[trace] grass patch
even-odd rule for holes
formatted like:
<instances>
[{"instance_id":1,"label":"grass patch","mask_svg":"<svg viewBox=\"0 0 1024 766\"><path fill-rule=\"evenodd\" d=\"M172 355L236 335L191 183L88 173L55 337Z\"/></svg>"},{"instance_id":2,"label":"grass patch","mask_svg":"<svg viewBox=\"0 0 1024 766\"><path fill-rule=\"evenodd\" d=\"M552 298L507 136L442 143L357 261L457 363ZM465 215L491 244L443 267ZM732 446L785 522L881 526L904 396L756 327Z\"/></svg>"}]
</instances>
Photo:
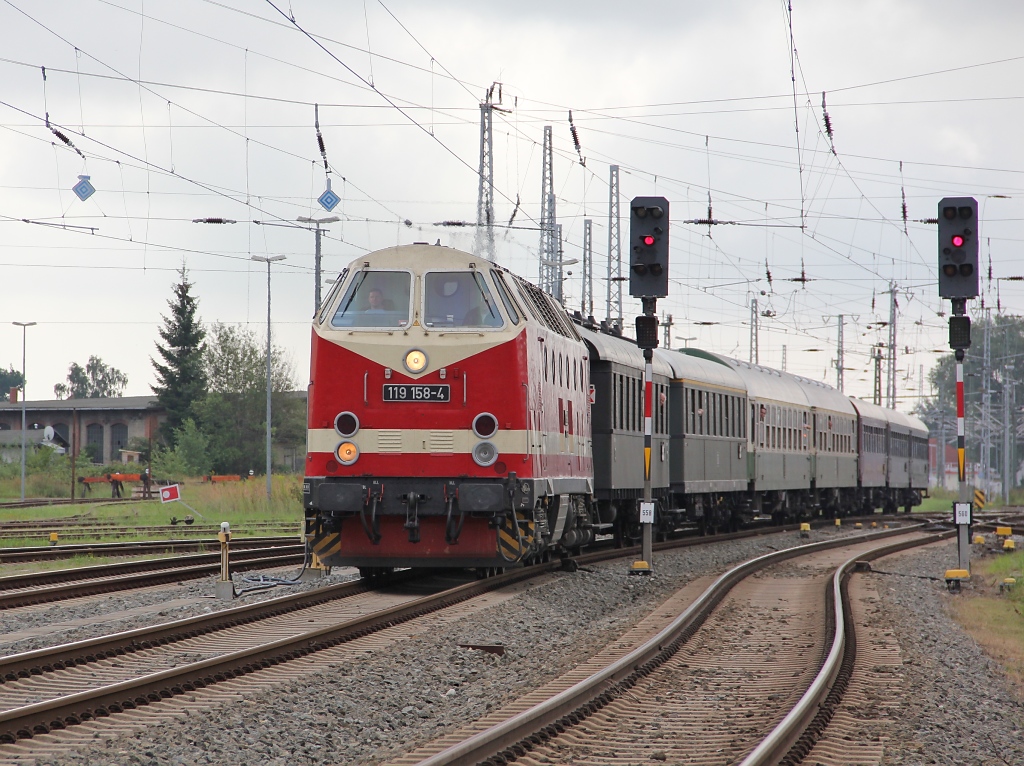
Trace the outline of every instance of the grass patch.
<instances>
[{"instance_id":1,"label":"grass patch","mask_svg":"<svg viewBox=\"0 0 1024 766\"><path fill-rule=\"evenodd\" d=\"M195 516L196 524L230 522L233 532L242 536L266 534L256 524L271 524L293 527L296 534L300 531L303 517L301 498L302 476L287 474L272 477L271 499L266 496L265 479L213 484L190 480L181 484L181 497L195 512L181 503L161 503L156 500L104 504L44 506L26 509L0 509L0 521L13 520L38 521L42 527L49 520L73 520L84 526L100 524L134 528L168 525L172 516L182 519L187 515ZM103 535L98 529L96 534L87 538L68 538L68 542L94 542L119 540L172 538L178 535L172 529L163 534L145 533L126 536ZM41 540L24 538L23 533L11 532L19 537L18 543L22 545L39 545ZM182 526L177 528L184 531L189 527Z\"/></svg>"},{"instance_id":2,"label":"grass patch","mask_svg":"<svg viewBox=\"0 0 1024 766\"><path fill-rule=\"evenodd\" d=\"M964 591L961 597L949 600L952 617L974 638L987 654L1004 666L1010 676L1012 687L1022 696L1020 690L1024 688L1024 552L1006 555L993 555L974 561L972 567L972 587ZM1007 577L1016 577L1019 583L1007 594L999 594L999 584Z\"/></svg>"},{"instance_id":3,"label":"grass patch","mask_svg":"<svg viewBox=\"0 0 1024 766\"><path fill-rule=\"evenodd\" d=\"M953 506L953 499L946 497L940 497L933 496L922 499L922 505L914 507L914 512L920 513L929 512L949 512L952 516Z\"/></svg>"}]
</instances>

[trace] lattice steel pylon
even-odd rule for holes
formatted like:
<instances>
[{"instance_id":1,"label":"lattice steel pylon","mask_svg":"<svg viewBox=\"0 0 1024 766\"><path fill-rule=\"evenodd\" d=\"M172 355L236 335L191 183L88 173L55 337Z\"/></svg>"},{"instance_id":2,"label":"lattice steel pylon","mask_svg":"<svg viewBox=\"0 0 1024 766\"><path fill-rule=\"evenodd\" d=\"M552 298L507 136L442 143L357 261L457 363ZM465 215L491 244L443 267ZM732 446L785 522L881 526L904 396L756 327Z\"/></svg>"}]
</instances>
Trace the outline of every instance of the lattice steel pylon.
<instances>
[{"instance_id":1,"label":"lattice steel pylon","mask_svg":"<svg viewBox=\"0 0 1024 766\"><path fill-rule=\"evenodd\" d=\"M557 299L561 300L561 283L559 271L555 202L553 186L553 163L552 126L546 124L544 131L542 174L541 205L539 259L539 287Z\"/></svg>"},{"instance_id":2,"label":"lattice steel pylon","mask_svg":"<svg viewBox=\"0 0 1024 766\"><path fill-rule=\"evenodd\" d=\"M759 321L758 302L756 297L751 299L750 331L749 352L749 363L754 364L759 364Z\"/></svg>"},{"instance_id":3,"label":"lattice steel pylon","mask_svg":"<svg viewBox=\"0 0 1024 766\"><path fill-rule=\"evenodd\" d=\"M583 279L581 311L584 318L592 317L594 312L593 295L593 256L592 219L584 219L583 260Z\"/></svg>"},{"instance_id":4,"label":"lattice steel pylon","mask_svg":"<svg viewBox=\"0 0 1024 766\"><path fill-rule=\"evenodd\" d=\"M619 165L610 165L609 170L609 214L608 275L606 313L607 326L621 329L623 317L621 266L621 249L619 203ZM613 315L613 306L616 311Z\"/></svg>"},{"instance_id":5,"label":"lattice steel pylon","mask_svg":"<svg viewBox=\"0 0 1024 766\"><path fill-rule=\"evenodd\" d=\"M895 409L897 396L896 391L897 386L896 379L897 350L896 346L897 340L897 315L898 311L897 290L895 283L890 283L890 307L889 332L886 406L890 409Z\"/></svg>"},{"instance_id":6,"label":"lattice steel pylon","mask_svg":"<svg viewBox=\"0 0 1024 766\"><path fill-rule=\"evenodd\" d=\"M496 259L494 232L494 184L493 161L493 112L496 105L493 99L495 88L499 89L497 105L501 103L501 83L493 83L486 93L485 100L480 103L480 144L477 225L473 251L492 261Z\"/></svg>"},{"instance_id":7,"label":"lattice steel pylon","mask_svg":"<svg viewBox=\"0 0 1024 766\"><path fill-rule=\"evenodd\" d=\"M836 387L840 392L844 392L844 365L845 361L844 356L844 315L840 314L838 318L837 360L836 364L837 368L837 382Z\"/></svg>"}]
</instances>

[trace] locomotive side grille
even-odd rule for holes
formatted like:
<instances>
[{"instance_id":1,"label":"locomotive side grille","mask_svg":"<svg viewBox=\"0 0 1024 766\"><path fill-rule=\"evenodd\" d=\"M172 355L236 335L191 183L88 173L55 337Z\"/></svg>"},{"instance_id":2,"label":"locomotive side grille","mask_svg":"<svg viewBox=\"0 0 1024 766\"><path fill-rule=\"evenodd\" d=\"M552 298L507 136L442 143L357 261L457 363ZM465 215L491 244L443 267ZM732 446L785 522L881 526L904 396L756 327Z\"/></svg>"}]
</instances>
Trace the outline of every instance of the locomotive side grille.
<instances>
[{"instance_id":1,"label":"locomotive side grille","mask_svg":"<svg viewBox=\"0 0 1024 766\"><path fill-rule=\"evenodd\" d=\"M430 431L429 444L431 453L454 453L454 431L446 430L448 431Z\"/></svg>"},{"instance_id":2,"label":"locomotive side grille","mask_svg":"<svg viewBox=\"0 0 1024 766\"><path fill-rule=\"evenodd\" d=\"M402 430L388 430L380 429L377 435L377 442L378 452L383 453L397 453L402 452Z\"/></svg>"}]
</instances>

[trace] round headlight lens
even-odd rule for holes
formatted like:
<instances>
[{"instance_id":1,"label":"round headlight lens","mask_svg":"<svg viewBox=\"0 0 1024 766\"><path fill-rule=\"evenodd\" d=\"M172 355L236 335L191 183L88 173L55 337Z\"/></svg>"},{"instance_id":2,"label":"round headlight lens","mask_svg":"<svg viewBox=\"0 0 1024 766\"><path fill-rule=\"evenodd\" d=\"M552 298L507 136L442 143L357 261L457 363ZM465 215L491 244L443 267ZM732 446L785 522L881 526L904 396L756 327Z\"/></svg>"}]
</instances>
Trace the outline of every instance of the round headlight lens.
<instances>
[{"instance_id":1,"label":"round headlight lens","mask_svg":"<svg viewBox=\"0 0 1024 766\"><path fill-rule=\"evenodd\" d=\"M498 429L498 423L496 417L490 413L484 412L477 415L473 421L472 428L475 435L482 439L488 439L494 436Z\"/></svg>"},{"instance_id":2,"label":"round headlight lens","mask_svg":"<svg viewBox=\"0 0 1024 766\"><path fill-rule=\"evenodd\" d=\"M475 462L482 467L487 467L492 465L497 461L499 453L497 448L493 443L486 441L481 441L473 448L472 455Z\"/></svg>"},{"instance_id":3,"label":"round headlight lens","mask_svg":"<svg viewBox=\"0 0 1024 766\"><path fill-rule=\"evenodd\" d=\"M342 437L352 437L359 429L360 424L358 417L352 412L347 411L337 414L334 424L336 430Z\"/></svg>"},{"instance_id":4,"label":"round headlight lens","mask_svg":"<svg viewBox=\"0 0 1024 766\"><path fill-rule=\"evenodd\" d=\"M339 462L344 465L350 465L356 462L359 456L359 450L356 444L350 441L345 441L338 445L335 451L335 454Z\"/></svg>"},{"instance_id":5,"label":"round headlight lens","mask_svg":"<svg viewBox=\"0 0 1024 766\"><path fill-rule=\"evenodd\" d=\"M412 373L418 373L426 369L428 362L426 354L422 350L416 349L409 350L404 358L404 364L407 370Z\"/></svg>"}]
</instances>

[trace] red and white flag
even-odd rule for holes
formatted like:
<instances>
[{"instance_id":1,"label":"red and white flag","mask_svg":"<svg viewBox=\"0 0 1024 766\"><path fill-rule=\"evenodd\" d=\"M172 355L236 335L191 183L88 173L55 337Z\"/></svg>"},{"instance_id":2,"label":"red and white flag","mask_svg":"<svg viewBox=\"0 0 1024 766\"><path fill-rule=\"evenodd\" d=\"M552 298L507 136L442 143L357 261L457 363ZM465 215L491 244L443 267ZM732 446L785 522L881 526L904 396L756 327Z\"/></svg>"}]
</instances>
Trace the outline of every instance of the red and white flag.
<instances>
[{"instance_id":1,"label":"red and white flag","mask_svg":"<svg viewBox=\"0 0 1024 766\"><path fill-rule=\"evenodd\" d=\"M176 484L161 488L160 493L160 498L162 503L174 502L180 500L180 496L179 485Z\"/></svg>"}]
</instances>

